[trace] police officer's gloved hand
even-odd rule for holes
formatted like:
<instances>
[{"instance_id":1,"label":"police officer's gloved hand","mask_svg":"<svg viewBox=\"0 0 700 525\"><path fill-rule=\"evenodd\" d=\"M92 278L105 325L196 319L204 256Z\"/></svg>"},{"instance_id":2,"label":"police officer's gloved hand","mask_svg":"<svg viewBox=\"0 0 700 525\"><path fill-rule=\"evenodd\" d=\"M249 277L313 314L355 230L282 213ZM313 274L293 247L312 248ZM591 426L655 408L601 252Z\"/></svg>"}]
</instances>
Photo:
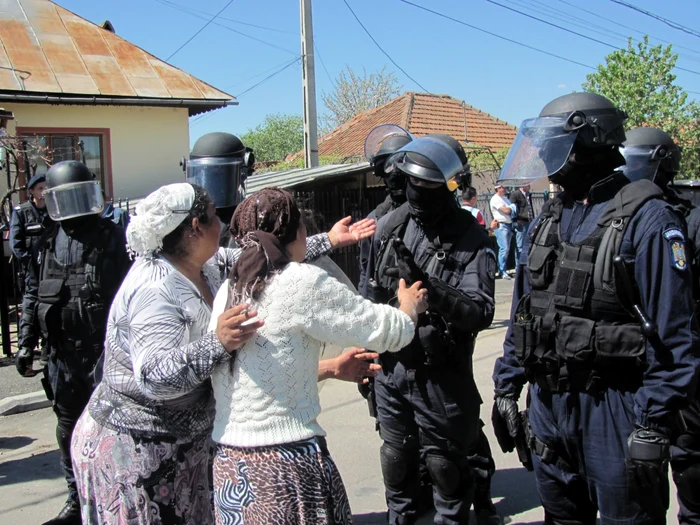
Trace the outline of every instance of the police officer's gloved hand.
<instances>
[{"instance_id":1,"label":"police officer's gloved hand","mask_svg":"<svg viewBox=\"0 0 700 525\"><path fill-rule=\"evenodd\" d=\"M514 438L520 431L520 424L519 411L516 396L513 394L496 395L492 413L492 422L495 434L499 444L504 453L512 452L515 448L515 443Z\"/></svg>"},{"instance_id":2,"label":"police officer's gloved hand","mask_svg":"<svg viewBox=\"0 0 700 525\"><path fill-rule=\"evenodd\" d=\"M393 247L397 256L398 277L404 279L409 286L418 281L422 281L424 287L428 287L428 276L420 269L416 263L413 255L405 245L402 240L394 238L393 241Z\"/></svg>"},{"instance_id":3,"label":"police officer's gloved hand","mask_svg":"<svg viewBox=\"0 0 700 525\"><path fill-rule=\"evenodd\" d=\"M15 363L18 373L23 376L29 376L34 375L32 366L34 360L33 355L33 351L28 348L20 348L15 358Z\"/></svg>"},{"instance_id":4,"label":"police officer's gloved hand","mask_svg":"<svg viewBox=\"0 0 700 525\"><path fill-rule=\"evenodd\" d=\"M654 490L666 484L668 479L667 469L670 458L670 439L665 433L658 430L643 428L636 428L628 438L628 452L627 470L635 487L644 491Z\"/></svg>"}]
</instances>

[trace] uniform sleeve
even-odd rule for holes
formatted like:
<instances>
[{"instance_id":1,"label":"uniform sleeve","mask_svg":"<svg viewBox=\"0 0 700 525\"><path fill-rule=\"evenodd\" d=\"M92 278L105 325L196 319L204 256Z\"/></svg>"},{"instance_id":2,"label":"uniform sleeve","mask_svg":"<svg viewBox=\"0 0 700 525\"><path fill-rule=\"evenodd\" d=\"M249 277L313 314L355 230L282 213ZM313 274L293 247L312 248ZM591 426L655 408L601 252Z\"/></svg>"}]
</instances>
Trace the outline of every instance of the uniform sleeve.
<instances>
[{"instance_id":1,"label":"uniform sleeve","mask_svg":"<svg viewBox=\"0 0 700 525\"><path fill-rule=\"evenodd\" d=\"M303 326L305 332L319 341L332 343L342 347L354 346L371 349L379 353L387 351L396 352L409 344L413 339L415 327L409 316L397 309L387 305L375 304L361 297L319 268L304 265L303 280L294 289L296 297L291 301L297 308L295 313L297 317L296 324Z\"/></svg>"},{"instance_id":2,"label":"uniform sleeve","mask_svg":"<svg viewBox=\"0 0 700 525\"><path fill-rule=\"evenodd\" d=\"M358 291L363 297L367 297L367 288L369 279L374 266L371 260L372 254L372 245L374 237L369 237L371 238L363 239L360 243L360 271L358 285ZM373 210L366 218L375 218L375 214Z\"/></svg>"},{"instance_id":3,"label":"uniform sleeve","mask_svg":"<svg viewBox=\"0 0 700 525\"><path fill-rule=\"evenodd\" d=\"M456 286L451 286L443 281L434 277L429 277L429 301L430 307L436 309L440 315L461 331L475 333L488 328L492 323L495 311L495 303L494 299L495 283L496 256L491 248L484 246L479 250L465 268L460 281ZM479 227L474 224L474 228Z\"/></svg>"},{"instance_id":4,"label":"uniform sleeve","mask_svg":"<svg viewBox=\"0 0 700 525\"><path fill-rule=\"evenodd\" d=\"M515 347L512 323L515 317L515 312L521 299L530 292L530 285L526 267L530 244L530 238L528 234L524 237L520 260L516 267L513 296L511 306L510 319L503 346L503 355L497 358L494 367L493 378L496 395L513 394L518 398L526 381L525 373L515 356ZM531 231L538 221L534 221L530 227Z\"/></svg>"},{"instance_id":5,"label":"uniform sleeve","mask_svg":"<svg viewBox=\"0 0 700 525\"><path fill-rule=\"evenodd\" d=\"M12 252L25 265L29 263L31 258L31 251L27 249L25 241L26 241L26 235L24 219L24 215L17 209L13 209L10 225L10 237L9 239Z\"/></svg>"},{"instance_id":6,"label":"uniform sleeve","mask_svg":"<svg viewBox=\"0 0 700 525\"><path fill-rule=\"evenodd\" d=\"M144 288L138 291L131 301L128 317L129 329L129 345L135 380L141 392L153 400L174 399L195 388L209 378L215 366L230 357L214 333L210 332L194 342L190 342L190 332L189 327L193 321L185 310L178 305L177 291L172 291L160 286Z\"/></svg>"},{"instance_id":7,"label":"uniform sleeve","mask_svg":"<svg viewBox=\"0 0 700 525\"><path fill-rule=\"evenodd\" d=\"M658 337L648 338L646 352L647 362L643 377L643 386L636 392L634 409L637 424L644 427L672 427L676 411L682 408L695 391L700 363L698 348L699 335L693 309L691 273L688 258L689 254L685 253L685 229L674 213L667 207L660 208L656 200L639 211L637 224L630 224L631 235L627 235L620 252L628 259L634 257L634 275L640 297L641 305L649 317L658 326Z\"/></svg>"}]
</instances>

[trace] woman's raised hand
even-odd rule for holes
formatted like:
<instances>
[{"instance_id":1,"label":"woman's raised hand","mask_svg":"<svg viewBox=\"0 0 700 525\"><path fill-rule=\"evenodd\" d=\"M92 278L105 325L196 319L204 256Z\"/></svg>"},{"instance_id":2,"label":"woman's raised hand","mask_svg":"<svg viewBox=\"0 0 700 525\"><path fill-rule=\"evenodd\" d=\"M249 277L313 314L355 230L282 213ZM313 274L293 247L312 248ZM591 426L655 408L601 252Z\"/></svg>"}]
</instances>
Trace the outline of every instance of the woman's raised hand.
<instances>
[{"instance_id":1,"label":"woman's raised hand","mask_svg":"<svg viewBox=\"0 0 700 525\"><path fill-rule=\"evenodd\" d=\"M262 320L256 319L257 311L249 309L249 306L245 304L239 304L223 312L218 318L217 322L216 335L228 353L230 353L242 347L255 333L264 323Z\"/></svg>"},{"instance_id":2,"label":"woman's raised hand","mask_svg":"<svg viewBox=\"0 0 700 525\"><path fill-rule=\"evenodd\" d=\"M404 279L400 279L397 293L397 297L399 302L399 309L410 316L415 324L418 314L425 312L428 307L428 297L426 288L422 287L422 281L416 281L412 286L408 287Z\"/></svg>"}]
</instances>

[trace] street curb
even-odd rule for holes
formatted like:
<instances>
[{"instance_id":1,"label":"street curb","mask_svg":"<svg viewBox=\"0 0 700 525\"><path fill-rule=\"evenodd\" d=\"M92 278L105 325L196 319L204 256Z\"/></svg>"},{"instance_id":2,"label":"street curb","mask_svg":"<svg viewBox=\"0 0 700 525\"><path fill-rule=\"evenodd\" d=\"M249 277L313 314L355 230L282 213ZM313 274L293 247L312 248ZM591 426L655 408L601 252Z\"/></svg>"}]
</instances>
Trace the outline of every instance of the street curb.
<instances>
[{"instance_id":1,"label":"street curb","mask_svg":"<svg viewBox=\"0 0 700 525\"><path fill-rule=\"evenodd\" d=\"M45 408L52 406L52 402L47 399L44 391L40 390L35 392L12 396L0 400L0 416L5 416L22 413Z\"/></svg>"}]
</instances>

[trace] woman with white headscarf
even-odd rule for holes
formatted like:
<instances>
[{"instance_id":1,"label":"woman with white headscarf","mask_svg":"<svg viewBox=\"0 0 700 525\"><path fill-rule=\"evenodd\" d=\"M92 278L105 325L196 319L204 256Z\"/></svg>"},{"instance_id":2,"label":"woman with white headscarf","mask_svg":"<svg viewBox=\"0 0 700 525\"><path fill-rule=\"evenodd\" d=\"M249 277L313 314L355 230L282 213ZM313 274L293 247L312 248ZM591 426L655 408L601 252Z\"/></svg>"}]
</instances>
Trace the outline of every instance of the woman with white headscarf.
<instances>
[{"instance_id":1,"label":"woman with white headscarf","mask_svg":"<svg viewBox=\"0 0 700 525\"><path fill-rule=\"evenodd\" d=\"M209 378L215 366L230 359L230 353L244 344L263 323L254 319L256 314L243 303L217 317L215 331L207 333L214 296L224 277L229 273L240 251L218 247L222 226L211 199L204 189L184 182L161 187L139 203L127 231L128 248L138 257L114 299L109 315L103 377L73 433L72 450L84 524L212 524L210 488L210 436L214 415L214 405ZM310 239L306 253L317 257L371 232L371 228L349 231L346 221L330 232Z\"/></svg>"}]
</instances>

